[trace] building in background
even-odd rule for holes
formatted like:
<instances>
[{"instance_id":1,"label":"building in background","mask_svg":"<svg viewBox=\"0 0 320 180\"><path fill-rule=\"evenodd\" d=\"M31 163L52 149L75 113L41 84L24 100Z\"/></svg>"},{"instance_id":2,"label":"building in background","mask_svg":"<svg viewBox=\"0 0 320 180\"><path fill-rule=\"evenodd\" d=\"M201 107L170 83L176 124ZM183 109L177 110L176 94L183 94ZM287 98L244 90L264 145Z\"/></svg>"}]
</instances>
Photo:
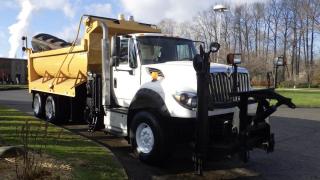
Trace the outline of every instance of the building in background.
<instances>
[{"instance_id":1,"label":"building in background","mask_svg":"<svg viewBox=\"0 0 320 180\"><path fill-rule=\"evenodd\" d=\"M27 60L25 59L4 58L2 58L0 57L0 84L25 84L28 82L27 79Z\"/></svg>"}]
</instances>

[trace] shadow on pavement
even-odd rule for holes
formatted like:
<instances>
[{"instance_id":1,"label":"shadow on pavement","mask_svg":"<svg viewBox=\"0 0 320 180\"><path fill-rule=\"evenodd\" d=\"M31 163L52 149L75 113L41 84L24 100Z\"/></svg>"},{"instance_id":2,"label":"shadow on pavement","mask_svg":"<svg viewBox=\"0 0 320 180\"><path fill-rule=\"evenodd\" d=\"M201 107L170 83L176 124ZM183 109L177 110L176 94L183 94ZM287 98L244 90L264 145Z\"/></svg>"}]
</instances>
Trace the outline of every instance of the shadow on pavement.
<instances>
[{"instance_id":1,"label":"shadow on pavement","mask_svg":"<svg viewBox=\"0 0 320 180\"><path fill-rule=\"evenodd\" d=\"M320 171L320 159L319 155L320 147L320 123L317 121L291 118L275 116L271 120L272 127L276 137L277 144L274 153L268 154L261 150L254 150L251 154L251 160L246 164L241 162L236 156L229 157L219 157L206 163L204 175L201 179L288 179L301 179L301 177L308 178L316 177L320 178L318 174ZM130 147L124 138L120 138L112 135L107 135L103 132L88 133L86 125L70 125L64 127L76 133L87 137L107 147L113 152L124 167L130 179L196 179L201 178L193 174L192 149L189 145L179 145L174 152L171 157L160 166L151 166L143 163L137 160Z\"/></svg>"},{"instance_id":2,"label":"shadow on pavement","mask_svg":"<svg viewBox=\"0 0 320 180\"><path fill-rule=\"evenodd\" d=\"M271 154L267 154L263 151L259 150L252 151L249 163L245 164L240 161L235 157L229 158L217 158L217 160L208 162L206 166L203 179L320 179L320 123L320 109L312 108L298 108L295 110L290 110L286 108L280 108L271 119L271 123L272 129L275 134L276 142L275 152ZM67 124L62 126L70 130L75 133L85 136L107 147L113 152L124 167L130 179L198 179L199 177L193 175L193 164L191 158L192 148L188 146L179 146L170 159L168 159L161 167L150 166L143 163L136 159L125 139L110 135L107 135L103 132L96 132L93 134L87 132L87 126L79 124ZM2 94L0 99L0 104L21 110L25 112L32 111L31 106L31 100L22 101L17 99L23 99L21 95L26 96L26 91L19 91L20 96L7 94ZM25 97L25 99L30 99L30 97Z\"/></svg>"}]
</instances>

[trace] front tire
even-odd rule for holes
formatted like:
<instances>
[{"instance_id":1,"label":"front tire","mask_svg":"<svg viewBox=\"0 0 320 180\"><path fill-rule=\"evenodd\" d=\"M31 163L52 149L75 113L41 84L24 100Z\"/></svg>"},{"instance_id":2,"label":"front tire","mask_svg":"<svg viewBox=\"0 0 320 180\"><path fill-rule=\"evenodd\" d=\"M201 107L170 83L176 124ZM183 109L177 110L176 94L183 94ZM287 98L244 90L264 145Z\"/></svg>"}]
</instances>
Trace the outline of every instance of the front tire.
<instances>
[{"instance_id":1,"label":"front tire","mask_svg":"<svg viewBox=\"0 0 320 180\"><path fill-rule=\"evenodd\" d=\"M161 127L158 120L154 115L150 113L145 111L139 112L133 117L130 130L130 138L133 150L137 155L141 161L152 164L158 164L166 158L168 154L167 148L168 148L167 138L165 136L164 131L164 127Z\"/></svg>"}]
</instances>

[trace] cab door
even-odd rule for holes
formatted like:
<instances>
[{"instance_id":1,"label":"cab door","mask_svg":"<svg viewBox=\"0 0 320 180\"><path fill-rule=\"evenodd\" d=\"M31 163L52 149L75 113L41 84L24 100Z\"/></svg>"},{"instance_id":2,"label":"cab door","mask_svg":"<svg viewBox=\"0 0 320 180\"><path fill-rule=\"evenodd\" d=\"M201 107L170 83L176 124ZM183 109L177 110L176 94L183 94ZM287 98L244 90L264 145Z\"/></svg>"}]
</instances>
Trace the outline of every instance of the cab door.
<instances>
[{"instance_id":1,"label":"cab door","mask_svg":"<svg viewBox=\"0 0 320 180\"><path fill-rule=\"evenodd\" d=\"M140 86L140 71L138 67L137 58L137 49L133 39L131 38L121 37L120 44L120 51L119 64L113 68L113 85L117 103L120 106L125 107L129 107L130 103Z\"/></svg>"}]
</instances>

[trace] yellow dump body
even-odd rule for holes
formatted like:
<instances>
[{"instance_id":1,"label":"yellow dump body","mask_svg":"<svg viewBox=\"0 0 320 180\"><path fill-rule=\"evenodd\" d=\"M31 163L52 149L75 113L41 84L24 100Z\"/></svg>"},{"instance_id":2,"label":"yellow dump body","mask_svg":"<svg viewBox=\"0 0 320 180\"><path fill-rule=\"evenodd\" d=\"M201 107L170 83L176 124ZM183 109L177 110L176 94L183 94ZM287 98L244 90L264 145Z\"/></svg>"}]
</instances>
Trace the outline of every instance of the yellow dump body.
<instances>
[{"instance_id":1,"label":"yellow dump body","mask_svg":"<svg viewBox=\"0 0 320 180\"><path fill-rule=\"evenodd\" d=\"M100 25L101 22L105 23L108 28L108 35L109 39L114 35L121 35L133 33L158 33L161 31L153 26L131 21L108 19L88 16L84 22L85 26L85 33L83 39L81 40L81 44L65 48L39 52L32 52L32 49L28 49L28 70L29 92L36 91L44 92L67 96L71 97L75 97L76 93L75 88L80 85L86 82L86 76L88 71L94 72L100 74L102 67L101 49L102 29Z\"/></svg>"}]
</instances>

